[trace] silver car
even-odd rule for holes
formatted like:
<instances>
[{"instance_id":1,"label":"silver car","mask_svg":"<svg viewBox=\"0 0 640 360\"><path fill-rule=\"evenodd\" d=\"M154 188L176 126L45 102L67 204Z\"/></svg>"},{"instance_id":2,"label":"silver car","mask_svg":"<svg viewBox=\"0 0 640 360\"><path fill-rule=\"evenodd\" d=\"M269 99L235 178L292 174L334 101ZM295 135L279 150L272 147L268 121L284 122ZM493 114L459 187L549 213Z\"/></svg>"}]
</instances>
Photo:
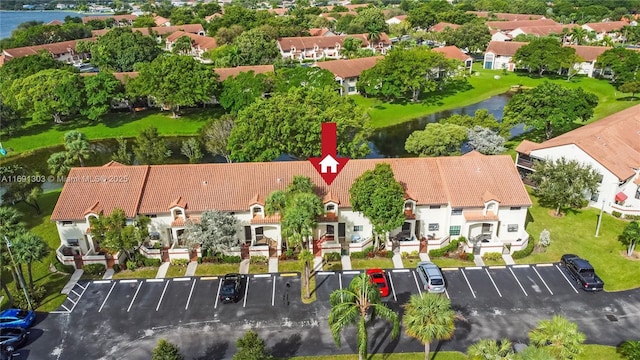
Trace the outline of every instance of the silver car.
<instances>
[{"instance_id":1,"label":"silver car","mask_svg":"<svg viewBox=\"0 0 640 360\"><path fill-rule=\"evenodd\" d=\"M438 266L431 262L425 262L418 262L416 272L417 272L421 281L422 290L432 293L443 293L445 290L445 281L441 271Z\"/></svg>"}]
</instances>

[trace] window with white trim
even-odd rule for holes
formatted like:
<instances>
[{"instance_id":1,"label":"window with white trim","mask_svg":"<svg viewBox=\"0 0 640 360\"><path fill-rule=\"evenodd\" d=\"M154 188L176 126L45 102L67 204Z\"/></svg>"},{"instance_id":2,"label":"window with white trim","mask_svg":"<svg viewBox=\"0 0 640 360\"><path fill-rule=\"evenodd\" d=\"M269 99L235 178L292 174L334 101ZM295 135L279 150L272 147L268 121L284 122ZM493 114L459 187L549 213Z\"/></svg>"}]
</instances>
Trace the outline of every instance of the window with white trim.
<instances>
[{"instance_id":1,"label":"window with white trim","mask_svg":"<svg viewBox=\"0 0 640 360\"><path fill-rule=\"evenodd\" d=\"M64 226L68 226L73 224L73 222L71 221L62 221L62 225Z\"/></svg>"},{"instance_id":2,"label":"window with white trim","mask_svg":"<svg viewBox=\"0 0 640 360\"><path fill-rule=\"evenodd\" d=\"M454 208L453 210L452 208L451 215L462 215L462 211L464 211L460 208Z\"/></svg>"},{"instance_id":3,"label":"window with white trim","mask_svg":"<svg viewBox=\"0 0 640 360\"><path fill-rule=\"evenodd\" d=\"M450 236L459 236L461 233L461 226L457 225L455 226L450 226L449 233Z\"/></svg>"},{"instance_id":4,"label":"window with white trim","mask_svg":"<svg viewBox=\"0 0 640 360\"><path fill-rule=\"evenodd\" d=\"M517 232L518 230L518 224L508 224L507 229L508 232Z\"/></svg>"},{"instance_id":5,"label":"window with white trim","mask_svg":"<svg viewBox=\"0 0 640 360\"><path fill-rule=\"evenodd\" d=\"M354 225L353 230L355 232L359 232L363 231L363 225Z\"/></svg>"},{"instance_id":6,"label":"window with white trim","mask_svg":"<svg viewBox=\"0 0 640 360\"><path fill-rule=\"evenodd\" d=\"M67 239L66 241L68 246L79 246L79 239Z\"/></svg>"},{"instance_id":7,"label":"window with white trim","mask_svg":"<svg viewBox=\"0 0 640 360\"><path fill-rule=\"evenodd\" d=\"M429 223L428 226L428 231L439 231L439 223Z\"/></svg>"}]
</instances>

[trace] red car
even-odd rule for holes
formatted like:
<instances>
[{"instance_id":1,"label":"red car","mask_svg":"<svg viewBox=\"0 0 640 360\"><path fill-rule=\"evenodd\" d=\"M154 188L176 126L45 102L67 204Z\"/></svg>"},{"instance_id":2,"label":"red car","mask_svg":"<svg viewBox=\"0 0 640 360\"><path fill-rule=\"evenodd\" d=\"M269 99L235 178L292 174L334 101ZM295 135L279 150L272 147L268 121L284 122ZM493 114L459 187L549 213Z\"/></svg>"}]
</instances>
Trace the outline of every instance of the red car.
<instances>
[{"instance_id":1,"label":"red car","mask_svg":"<svg viewBox=\"0 0 640 360\"><path fill-rule=\"evenodd\" d=\"M389 295L389 287L386 275L383 269L369 269L366 273L370 278L373 283L377 285L380 291L382 297L385 297Z\"/></svg>"}]
</instances>

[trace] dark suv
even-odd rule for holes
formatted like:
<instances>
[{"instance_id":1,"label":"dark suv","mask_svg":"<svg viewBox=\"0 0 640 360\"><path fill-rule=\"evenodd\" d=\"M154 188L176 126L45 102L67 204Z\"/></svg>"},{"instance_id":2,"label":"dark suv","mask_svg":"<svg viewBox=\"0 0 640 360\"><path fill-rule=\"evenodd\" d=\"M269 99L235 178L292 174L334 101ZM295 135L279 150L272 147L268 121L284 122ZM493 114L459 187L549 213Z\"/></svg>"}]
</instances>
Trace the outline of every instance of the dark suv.
<instances>
[{"instance_id":1,"label":"dark suv","mask_svg":"<svg viewBox=\"0 0 640 360\"><path fill-rule=\"evenodd\" d=\"M222 303L226 303L237 302L240 298L241 281L244 275L234 273L225 275L222 279L222 283L219 295L219 299Z\"/></svg>"},{"instance_id":2,"label":"dark suv","mask_svg":"<svg viewBox=\"0 0 640 360\"><path fill-rule=\"evenodd\" d=\"M567 270L571 276L580 286L584 291L603 291L604 283L597 275L593 267L588 261L573 254L566 254L561 257L561 263Z\"/></svg>"}]
</instances>

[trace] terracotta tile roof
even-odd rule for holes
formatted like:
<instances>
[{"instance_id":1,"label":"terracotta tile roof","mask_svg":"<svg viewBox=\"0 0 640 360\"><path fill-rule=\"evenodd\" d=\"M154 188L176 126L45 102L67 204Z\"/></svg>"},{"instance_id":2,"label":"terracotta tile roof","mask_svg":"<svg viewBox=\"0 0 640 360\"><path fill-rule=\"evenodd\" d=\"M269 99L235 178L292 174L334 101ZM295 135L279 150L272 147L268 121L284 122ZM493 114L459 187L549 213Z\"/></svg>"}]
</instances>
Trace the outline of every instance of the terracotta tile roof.
<instances>
[{"instance_id":1,"label":"terracotta tile roof","mask_svg":"<svg viewBox=\"0 0 640 360\"><path fill-rule=\"evenodd\" d=\"M464 210L463 215L467 221L499 221L499 218L494 212L490 211L487 212L485 216L482 211L465 211Z\"/></svg>"},{"instance_id":2,"label":"terracotta tile roof","mask_svg":"<svg viewBox=\"0 0 640 360\"><path fill-rule=\"evenodd\" d=\"M570 45L565 45L576 49L576 54L581 57L586 61L596 61L598 56L612 47L594 46Z\"/></svg>"},{"instance_id":3,"label":"terracotta tile roof","mask_svg":"<svg viewBox=\"0 0 640 360\"><path fill-rule=\"evenodd\" d=\"M47 23L47 25L60 25L64 24L64 22L56 19L54 20L53 20Z\"/></svg>"},{"instance_id":4,"label":"terracotta tile roof","mask_svg":"<svg viewBox=\"0 0 640 360\"><path fill-rule=\"evenodd\" d=\"M556 24L558 25L538 26L523 26L515 28L513 31L519 30L525 34L530 35L543 36L547 36L553 34L562 34L564 29L569 29L580 26L576 24Z\"/></svg>"},{"instance_id":5,"label":"terracotta tile roof","mask_svg":"<svg viewBox=\"0 0 640 360\"><path fill-rule=\"evenodd\" d=\"M6 57L6 61L8 61L12 58L17 58L37 54L43 50L53 55L59 55L75 51L76 45L78 41L90 41L92 42L98 40L95 38L86 38L84 39L80 39L48 44L31 46L17 48L5 49L4 48L3 53Z\"/></svg>"},{"instance_id":6,"label":"terracotta tile roof","mask_svg":"<svg viewBox=\"0 0 640 360\"><path fill-rule=\"evenodd\" d=\"M493 200L500 202L500 199L495 195L489 191L488 190L483 194L482 198L484 202L487 202Z\"/></svg>"},{"instance_id":7,"label":"terracotta tile roof","mask_svg":"<svg viewBox=\"0 0 640 360\"><path fill-rule=\"evenodd\" d=\"M325 204L329 202L333 202L339 204L340 204L340 201L338 197L333 195L334 194L330 191L324 196L323 201L324 205Z\"/></svg>"},{"instance_id":8,"label":"terracotta tile roof","mask_svg":"<svg viewBox=\"0 0 640 360\"><path fill-rule=\"evenodd\" d=\"M621 180L627 179L635 174L634 169L640 167L640 104L624 110L539 144L529 143L518 146L516 151L530 155L532 151L568 145L573 145L577 146Z\"/></svg>"},{"instance_id":9,"label":"terracotta tile roof","mask_svg":"<svg viewBox=\"0 0 640 360\"><path fill-rule=\"evenodd\" d=\"M463 62L474 59L472 57L466 54L461 50L455 46L452 45L450 46L441 47L437 48L433 48L432 51L437 52L444 54L446 58L459 60Z\"/></svg>"},{"instance_id":10,"label":"terracotta tile roof","mask_svg":"<svg viewBox=\"0 0 640 360\"><path fill-rule=\"evenodd\" d=\"M202 33L204 32L204 27L200 24L184 24L185 25L151 27L151 30L158 35L163 35L170 34L177 31L182 31L195 34ZM112 29L102 29L100 30L92 30L92 36L102 36ZM149 28L131 28L132 31L136 31L146 36L150 35Z\"/></svg>"},{"instance_id":11,"label":"terracotta tile roof","mask_svg":"<svg viewBox=\"0 0 640 360\"><path fill-rule=\"evenodd\" d=\"M171 227L183 227L189 222L196 224L200 223L200 216L187 216L187 217L186 221L182 216L177 216L171 223Z\"/></svg>"},{"instance_id":12,"label":"terracotta tile roof","mask_svg":"<svg viewBox=\"0 0 640 360\"><path fill-rule=\"evenodd\" d=\"M130 21L134 21L137 17L137 15L110 15L106 16L88 16L82 17L82 21L84 25L85 24L93 20L100 20L102 21L108 19L113 19L117 21L121 21L123 20Z\"/></svg>"},{"instance_id":13,"label":"terracotta tile roof","mask_svg":"<svg viewBox=\"0 0 640 360\"><path fill-rule=\"evenodd\" d=\"M558 23L551 19L545 19L529 20L500 21L487 21L486 23L489 28L499 30L506 31L510 31L520 27L539 26L543 26L558 25Z\"/></svg>"},{"instance_id":14,"label":"terracotta tile roof","mask_svg":"<svg viewBox=\"0 0 640 360\"><path fill-rule=\"evenodd\" d=\"M250 221L251 224L275 224L280 223L281 218L279 214L275 214L268 216L264 217L260 216L254 216Z\"/></svg>"},{"instance_id":15,"label":"terracotta tile roof","mask_svg":"<svg viewBox=\"0 0 640 360\"><path fill-rule=\"evenodd\" d=\"M456 29L460 27L460 25L444 22L439 22L431 27L429 30L431 32L441 32L448 28L452 29Z\"/></svg>"},{"instance_id":16,"label":"terracotta tile roof","mask_svg":"<svg viewBox=\"0 0 640 360\"><path fill-rule=\"evenodd\" d=\"M324 36L329 32L331 32L331 30L327 28L310 28L309 30L310 36L314 36L312 37L319 36Z\"/></svg>"},{"instance_id":17,"label":"terracotta tile roof","mask_svg":"<svg viewBox=\"0 0 640 360\"><path fill-rule=\"evenodd\" d=\"M372 57L352 59L345 59L321 62L316 63L317 67L328 70L336 76L343 79L357 77L365 70L372 68L379 60L383 58L382 56L375 56L377 57Z\"/></svg>"},{"instance_id":18,"label":"terracotta tile roof","mask_svg":"<svg viewBox=\"0 0 640 360\"><path fill-rule=\"evenodd\" d=\"M265 204L264 198L261 194L257 193L256 193L254 197L250 200L248 205L250 206L255 205L260 205L264 206Z\"/></svg>"},{"instance_id":19,"label":"terracotta tile roof","mask_svg":"<svg viewBox=\"0 0 640 360\"><path fill-rule=\"evenodd\" d=\"M176 31L169 35L166 39L167 42L173 43L178 39L183 36L189 37L192 41L192 46L197 47L205 51L208 50L213 49L217 47L217 42L215 38L199 35L182 31Z\"/></svg>"},{"instance_id":20,"label":"terracotta tile roof","mask_svg":"<svg viewBox=\"0 0 640 360\"><path fill-rule=\"evenodd\" d=\"M214 68L214 72L219 75L219 81L223 81L232 76L236 76L242 72L248 72L252 71L256 74L274 72L274 65L256 65L254 66L241 66L229 68Z\"/></svg>"},{"instance_id":21,"label":"terracotta tile roof","mask_svg":"<svg viewBox=\"0 0 640 360\"><path fill-rule=\"evenodd\" d=\"M103 213L104 209L100 202L96 202L86 210L85 211L83 215L86 215L91 213L95 214L99 214L99 215Z\"/></svg>"},{"instance_id":22,"label":"terracotta tile roof","mask_svg":"<svg viewBox=\"0 0 640 360\"><path fill-rule=\"evenodd\" d=\"M358 38L362 40L363 46L369 46L368 34L352 34L350 35L324 36L304 37L286 37L278 39L278 43L281 49L285 51L290 51L294 46L297 50L312 49L316 46L321 49L328 48L334 48L338 43L341 47L345 38L349 37ZM381 42L388 46L392 43L386 33L381 33L380 38L377 42Z\"/></svg>"},{"instance_id":23,"label":"terracotta tile roof","mask_svg":"<svg viewBox=\"0 0 640 360\"><path fill-rule=\"evenodd\" d=\"M526 42L503 41L491 41L487 47L486 52L491 52L497 55L506 56L513 56L519 48L529 43Z\"/></svg>"},{"instance_id":24,"label":"terracotta tile roof","mask_svg":"<svg viewBox=\"0 0 640 360\"><path fill-rule=\"evenodd\" d=\"M282 16L286 14L290 10L286 8L276 8L274 9L268 9L267 11L270 13L275 14L279 16Z\"/></svg>"},{"instance_id":25,"label":"terracotta tile roof","mask_svg":"<svg viewBox=\"0 0 640 360\"><path fill-rule=\"evenodd\" d=\"M610 21L608 22L585 23L582 27L588 27L594 31L598 33L607 33L616 31L622 29L622 27L629 25L629 23L622 21Z\"/></svg>"},{"instance_id":26,"label":"terracotta tile roof","mask_svg":"<svg viewBox=\"0 0 640 360\"><path fill-rule=\"evenodd\" d=\"M167 208L167 209L171 209L175 207L186 208L187 206L187 202L182 197L178 197L173 201L171 202Z\"/></svg>"},{"instance_id":27,"label":"terracotta tile roof","mask_svg":"<svg viewBox=\"0 0 640 360\"><path fill-rule=\"evenodd\" d=\"M512 21L521 20L534 20L541 19L545 18L544 15L530 14L522 14L500 13L492 13L496 18L500 20ZM478 17L489 18L489 12L483 11L467 11L467 13L471 13L477 15Z\"/></svg>"},{"instance_id":28,"label":"terracotta tile roof","mask_svg":"<svg viewBox=\"0 0 640 360\"><path fill-rule=\"evenodd\" d=\"M83 220L86 210L93 207L98 202L103 209L104 214L108 216L114 208L122 208L129 219L136 216L149 166L109 166L107 167L83 167L71 169L55 207L51 216L51 220Z\"/></svg>"},{"instance_id":29,"label":"terracotta tile roof","mask_svg":"<svg viewBox=\"0 0 640 360\"><path fill-rule=\"evenodd\" d=\"M169 23L170 21L170 20L161 16L156 16L154 17L154 21L157 27L158 26L164 26L165 23Z\"/></svg>"}]
</instances>

